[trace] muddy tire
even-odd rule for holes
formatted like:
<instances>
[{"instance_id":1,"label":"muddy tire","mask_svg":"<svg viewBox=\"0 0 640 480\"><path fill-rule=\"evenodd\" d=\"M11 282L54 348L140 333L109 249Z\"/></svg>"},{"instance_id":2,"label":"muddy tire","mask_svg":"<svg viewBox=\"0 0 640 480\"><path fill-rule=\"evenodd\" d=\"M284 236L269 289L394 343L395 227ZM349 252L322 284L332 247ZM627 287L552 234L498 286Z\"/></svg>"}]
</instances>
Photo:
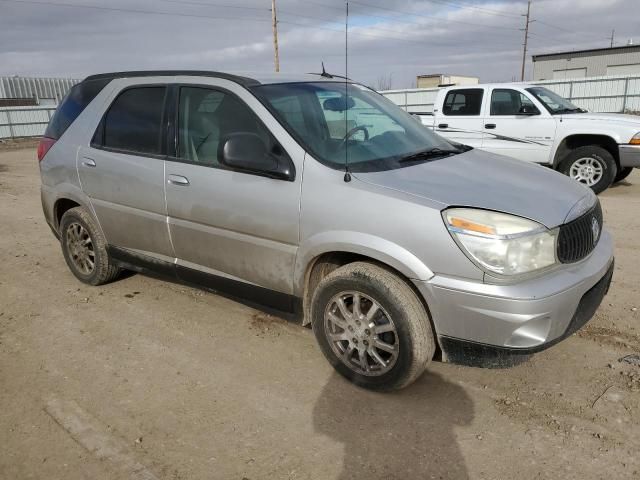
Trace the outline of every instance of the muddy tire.
<instances>
[{"instance_id":1,"label":"muddy tire","mask_svg":"<svg viewBox=\"0 0 640 480\"><path fill-rule=\"evenodd\" d=\"M619 169L613 183L617 183L627 178L631 173L633 171L633 167L624 167L620 169Z\"/></svg>"},{"instance_id":2,"label":"muddy tire","mask_svg":"<svg viewBox=\"0 0 640 480\"><path fill-rule=\"evenodd\" d=\"M589 187L597 194L607 189L613 182L617 174L617 166L614 158L608 151L601 147L597 146L584 146L573 150L563 159L559 166L558 170L573 179Z\"/></svg>"},{"instance_id":3,"label":"muddy tire","mask_svg":"<svg viewBox=\"0 0 640 480\"><path fill-rule=\"evenodd\" d=\"M65 212L60 222L60 235L63 254L68 267L77 278L84 283L95 286L111 282L116 279L120 272L119 268L114 265L106 250L106 242L101 232L97 227L91 215L82 207L76 207Z\"/></svg>"},{"instance_id":4,"label":"muddy tire","mask_svg":"<svg viewBox=\"0 0 640 480\"><path fill-rule=\"evenodd\" d=\"M357 385L370 389L384 391L400 389L415 381L424 371L433 357L436 346L433 332L428 314L414 290L396 274L380 266L363 262L356 262L336 269L321 281L313 294L311 308L312 328L321 349L326 358L339 373Z\"/></svg>"}]
</instances>

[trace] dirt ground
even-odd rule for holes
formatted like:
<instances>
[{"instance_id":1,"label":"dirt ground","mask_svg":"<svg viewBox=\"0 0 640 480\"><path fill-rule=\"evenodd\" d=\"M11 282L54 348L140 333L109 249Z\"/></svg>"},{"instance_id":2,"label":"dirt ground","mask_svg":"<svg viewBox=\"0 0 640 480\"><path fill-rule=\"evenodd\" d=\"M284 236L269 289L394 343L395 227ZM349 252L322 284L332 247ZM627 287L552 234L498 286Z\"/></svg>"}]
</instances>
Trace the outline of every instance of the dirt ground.
<instances>
[{"instance_id":1,"label":"dirt ground","mask_svg":"<svg viewBox=\"0 0 640 480\"><path fill-rule=\"evenodd\" d=\"M57 243L43 219L39 196L39 177L34 148L0 151L0 478L5 479L379 479L640 479L640 366L619 362L620 357L640 352L640 170L601 196L606 222L616 241L616 268L611 289L593 321L578 334L513 369L492 370L433 363L428 373L404 391L381 395L356 388L336 375L319 352L311 331L220 296L140 275L130 275L105 287L83 286L68 271Z\"/></svg>"}]
</instances>

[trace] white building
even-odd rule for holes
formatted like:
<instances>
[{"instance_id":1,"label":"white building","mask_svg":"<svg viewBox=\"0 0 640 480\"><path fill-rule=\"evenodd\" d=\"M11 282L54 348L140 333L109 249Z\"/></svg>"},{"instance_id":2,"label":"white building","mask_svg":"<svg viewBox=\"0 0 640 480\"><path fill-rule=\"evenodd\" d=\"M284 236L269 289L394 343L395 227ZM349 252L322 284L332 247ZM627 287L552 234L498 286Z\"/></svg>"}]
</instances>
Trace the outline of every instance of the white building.
<instances>
[{"instance_id":1,"label":"white building","mask_svg":"<svg viewBox=\"0 0 640 480\"><path fill-rule=\"evenodd\" d=\"M429 88L453 85L474 85L479 83L479 79L476 77L436 73L436 74L421 75L417 76L416 84L417 88Z\"/></svg>"},{"instance_id":2,"label":"white building","mask_svg":"<svg viewBox=\"0 0 640 480\"><path fill-rule=\"evenodd\" d=\"M640 45L628 45L617 47L534 55L532 56L533 64L533 80L547 80L618 75L635 75L640 74Z\"/></svg>"}]
</instances>

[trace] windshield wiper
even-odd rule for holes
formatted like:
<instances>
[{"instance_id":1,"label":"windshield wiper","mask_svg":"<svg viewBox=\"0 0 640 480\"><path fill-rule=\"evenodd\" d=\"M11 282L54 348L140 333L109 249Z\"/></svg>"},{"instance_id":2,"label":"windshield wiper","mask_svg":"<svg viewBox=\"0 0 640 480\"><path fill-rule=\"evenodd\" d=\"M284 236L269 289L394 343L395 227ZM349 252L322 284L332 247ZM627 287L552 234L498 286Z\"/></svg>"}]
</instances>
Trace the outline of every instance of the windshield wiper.
<instances>
[{"instance_id":1,"label":"windshield wiper","mask_svg":"<svg viewBox=\"0 0 640 480\"><path fill-rule=\"evenodd\" d=\"M568 113L582 113L587 112L581 108L577 107L575 108L564 108L557 111L555 113L559 114Z\"/></svg>"},{"instance_id":2,"label":"windshield wiper","mask_svg":"<svg viewBox=\"0 0 640 480\"><path fill-rule=\"evenodd\" d=\"M399 163L435 158L458 154L463 151L459 149L444 149L437 147L418 152L405 156L398 160Z\"/></svg>"}]
</instances>

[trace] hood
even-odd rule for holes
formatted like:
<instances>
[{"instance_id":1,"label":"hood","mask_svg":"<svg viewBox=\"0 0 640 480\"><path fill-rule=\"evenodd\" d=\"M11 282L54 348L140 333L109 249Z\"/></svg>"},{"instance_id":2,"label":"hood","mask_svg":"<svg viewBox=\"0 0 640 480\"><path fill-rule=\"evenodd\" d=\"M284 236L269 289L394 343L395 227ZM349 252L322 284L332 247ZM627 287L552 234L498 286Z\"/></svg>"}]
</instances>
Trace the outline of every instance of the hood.
<instances>
[{"instance_id":1,"label":"hood","mask_svg":"<svg viewBox=\"0 0 640 480\"><path fill-rule=\"evenodd\" d=\"M595 113L588 112L584 113L577 113L560 115L564 121L577 120L582 121L611 122L628 126L635 125L640 131L640 117L636 115L609 113Z\"/></svg>"},{"instance_id":2,"label":"hood","mask_svg":"<svg viewBox=\"0 0 640 480\"><path fill-rule=\"evenodd\" d=\"M452 206L474 207L503 212L525 217L552 228L571 220L583 207L576 208L578 203L592 205L596 199L592 191L575 181L546 167L509 158L474 149L461 154L392 170L353 174L358 180L431 200L438 203L444 208Z\"/></svg>"}]
</instances>

